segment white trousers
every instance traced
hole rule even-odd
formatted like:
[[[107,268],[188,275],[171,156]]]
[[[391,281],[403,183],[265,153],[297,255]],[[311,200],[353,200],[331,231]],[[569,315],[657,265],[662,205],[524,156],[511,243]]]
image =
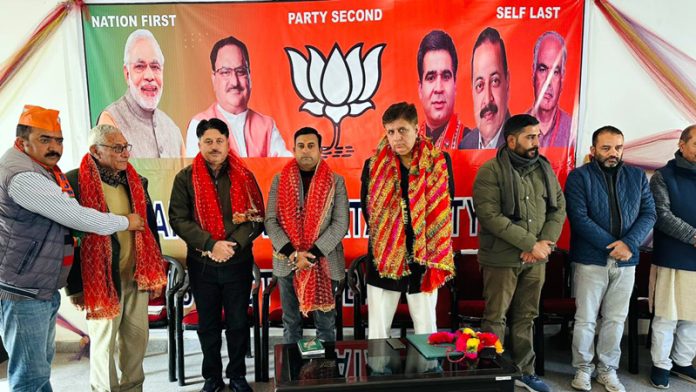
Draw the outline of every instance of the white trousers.
[[[671,320],[663,318],[659,316],[655,316],[652,322],[652,331],[651,354],[654,366],[667,370],[672,369],[672,363],[682,366],[691,366],[693,360],[696,354],[696,322],[681,320]]]
[[[367,291],[368,315],[368,339],[378,339],[389,338],[392,322],[401,296],[400,292],[387,290],[367,284]],[[427,293],[407,294],[407,299],[409,311],[414,324],[415,334],[423,334],[437,332],[436,319],[437,289],[431,293]]]
[[[148,307],[149,296],[148,292],[138,290],[135,282],[128,282],[121,285],[120,314],[113,319],[87,320],[87,324],[90,341],[90,383],[92,392],[127,392],[142,392],[145,375],[143,369],[143,360],[147,348],[149,336],[148,315]]]

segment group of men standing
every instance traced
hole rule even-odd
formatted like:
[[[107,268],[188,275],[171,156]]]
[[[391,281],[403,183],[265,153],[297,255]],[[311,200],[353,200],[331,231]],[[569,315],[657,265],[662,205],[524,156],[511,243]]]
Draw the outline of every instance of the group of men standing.
[[[485,309],[481,328],[504,338],[509,316],[512,357],[524,374],[515,384],[534,392],[551,390],[534,372],[533,326],[545,277],[545,263],[555,248],[567,214],[571,229],[570,257],[574,264],[574,286],[577,308],[573,338],[574,389],[589,391],[597,352],[597,380],[609,392],[625,391],[617,376],[621,340],[641,244],[655,226],[655,260],[651,282],[654,309],[651,383],[667,389],[671,373],[696,383],[696,369],[691,365],[696,349],[696,315],[688,302],[696,284],[696,213],[689,197],[696,189],[696,126],[684,129],[674,158],[649,181],[643,171],[622,163],[623,135],[616,127],[604,126],[593,133],[592,161],[570,172],[564,193],[547,159],[539,153],[540,122],[529,113],[508,117],[500,131],[505,142],[475,176],[473,198],[481,228],[479,258],[484,284]],[[27,105],[19,120],[15,144],[0,161],[0,333],[10,355],[9,380],[12,391],[50,391],[50,366],[54,351],[55,320],[60,298],[57,289],[66,286],[72,302],[87,313],[91,345],[90,383],[93,391],[143,390],[142,362],[148,337],[147,298],[160,292],[167,281],[146,181],[128,162],[132,146],[118,127],[102,123],[91,130],[89,151],[76,169],[64,175],[57,166],[64,145],[57,111]],[[192,163],[176,175],[170,200],[169,219],[174,230],[186,243],[190,283],[199,314],[198,334],[203,354],[204,391],[224,390],[221,351],[223,325],[230,359],[225,374],[233,391],[249,391],[244,360],[248,340],[246,315],[252,280],[253,242],[265,227],[274,247],[273,269],[280,286],[285,343],[297,342],[302,336],[302,315],[313,314],[320,340],[335,340],[334,289],[345,274],[342,241],[348,229],[348,199],[344,180],[321,159],[321,134],[313,128],[300,128],[294,135],[293,157],[273,179],[266,206],[253,173],[230,147],[230,131],[225,121],[214,117],[197,122],[198,151]],[[415,105],[402,102],[390,106],[382,116],[384,134],[374,154],[364,163],[360,203],[370,232],[368,273],[369,339],[388,338],[399,297],[405,293],[416,333],[435,333],[437,290],[454,275],[451,205],[454,189],[451,159],[419,128]]]

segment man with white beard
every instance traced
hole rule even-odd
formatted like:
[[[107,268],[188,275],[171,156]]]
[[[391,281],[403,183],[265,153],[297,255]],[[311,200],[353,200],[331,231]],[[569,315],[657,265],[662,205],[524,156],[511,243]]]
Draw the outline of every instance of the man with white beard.
[[[133,158],[178,157],[184,155],[184,146],[181,131],[169,116],[157,108],[162,95],[163,84],[164,56],[157,41],[151,32],[143,29],[139,29],[130,34],[125,44],[123,72],[128,88],[124,95],[106,108],[99,116],[98,124],[107,124],[112,125],[120,129],[127,140],[138,140],[129,155]]]

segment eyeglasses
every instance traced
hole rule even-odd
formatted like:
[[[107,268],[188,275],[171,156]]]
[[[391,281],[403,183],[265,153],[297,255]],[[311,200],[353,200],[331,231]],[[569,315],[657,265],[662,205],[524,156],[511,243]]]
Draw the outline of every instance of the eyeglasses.
[[[121,145],[112,145],[98,144],[99,146],[106,147],[112,149],[115,153],[120,154],[125,150],[129,152],[131,151],[133,146],[131,144]]]
[[[249,74],[249,69],[245,66],[241,66],[234,68],[222,67],[215,71],[217,75],[224,79],[228,79],[232,77],[233,73],[237,78],[246,78]]]
[[[149,67],[151,71],[155,74],[160,74],[162,71],[162,65],[157,62],[153,62],[148,64],[144,62],[137,62],[135,63],[131,63],[133,67],[132,68],[132,69],[134,73],[141,74],[146,71],[148,67]]]

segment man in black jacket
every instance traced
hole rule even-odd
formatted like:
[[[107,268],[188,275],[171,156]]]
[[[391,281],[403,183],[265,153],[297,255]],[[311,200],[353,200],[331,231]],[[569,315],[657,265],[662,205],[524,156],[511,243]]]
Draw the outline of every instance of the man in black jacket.
[[[417,134],[418,122],[415,105],[402,102],[391,105],[384,113],[382,119],[385,134],[378,146],[375,154],[365,162],[361,178],[361,205],[365,219],[369,226],[370,240],[368,250],[370,257],[367,275],[367,298],[369,310],[368,339],[388,338],[392,322],[401,294],[405,292],[416,334],[437,332],[435,308],[437,303],[437,291],[454,272],[451,238],[452,228],[450,207],[454,192],[452,169],[449,155],[435,147],[430,139]]]
[[[253,175],[237,155],[229,151],[229,129],[221,119],[213,118],[199,122],[196,130],[200,152],[191,164],[176,175],[170,199],[169,215],[171,227],[187,244],[187,262],[192,290],[199,316],[198,334],[203,353],[202,374],[206,380],[202,392],[224,390],[222,378],[221,341],[221,313],[224,307],[227,346],[230,361],[226,369],[226,375],[230,380],[230,388],[235,391],[251,391],[245,377],[246,371],[244,357],[248,341],[247,309],[252,282],[252,269],[253,263],[252,244],[254,239],[261,234],[263,227],[264,208],[260,190]]]

